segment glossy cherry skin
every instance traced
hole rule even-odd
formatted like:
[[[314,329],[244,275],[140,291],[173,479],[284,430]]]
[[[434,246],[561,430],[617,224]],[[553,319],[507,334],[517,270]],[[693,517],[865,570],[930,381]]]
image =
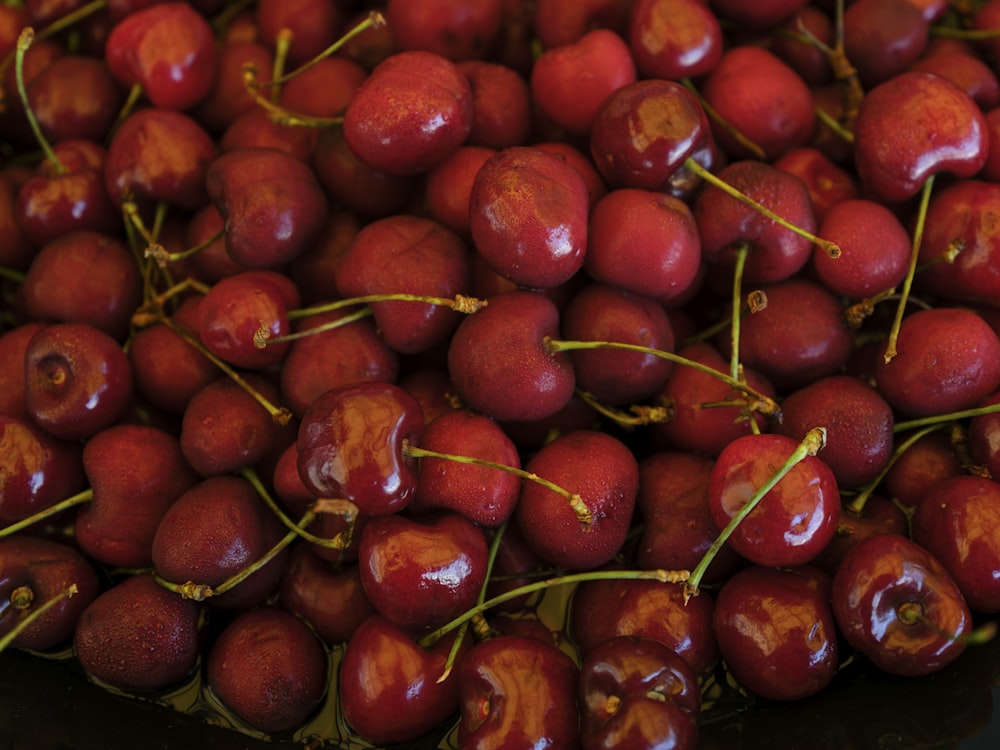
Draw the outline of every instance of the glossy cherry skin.
[[[470,196],[470,232],[475,247],[490,267],[517,284],[534,288],[554,287],[570,279],[582,266],[587,243],[587,221],[590,201],[585,183],[579,173],[563,159],[544,151],[528,147],[511,147],[498,153],[485,162],[476,175]]]
[[[864,540],[848,552],[833,578],[832,605],[838,628],[849,644],[885,672],[906,676],[920,676],[938,671],[956,659],[966,648],[966,641],[948,636],[961,636],[972,629],[971,613],[955,582],[938,560],[924,548],[903,536],[884,534]],[[931,624],[904,621],[902,613],[913,609]]]
[[[760,501],[735,529],[728,541],[736,552],[760,565],[791,566],[807,564],[825,547],[835,532],[840,502],[839,488],[831,470],[818,456],[808,456],[793,467]],[[709,484],[708,495],[710,507],[719,529],[723,528],[791,455],[799,442],[781,435],[760,434],[742,437],[732,442],[718,455]]]
[[[26,518],[76,493],[84,487],[85,479],[81,457],[82,447],[78,442],[58,439],[47,433],[28,418],[20,419],[0,414],[0,463],[2,467],[0,487],[0,522],[10,523]]]
[[[201,644],[198,629],[200,605],[165,589],[147,572],[128,578],[100,594],[82,613],[73,638],[74,654],[87,673],[115,687],[135,691],[157,690],[176,684],[192,673],[197,664]]]
[[[495,747],[576,747],[579,740],[579,712],[576,702],[576,687],[579,671],[574,661],[555,646],[534,638],[507,634],[483,641],[470,650],[458,668],[458,681],[461,716],[459,727],[459,741],[462,747],[482,750]]]
[[[371,382],[330,390],[316,398],[302,418],[297,439],[299,472],[305,485],[319,497],[350,499],[365,515],[379,515],[396,512],[408,504],[416,491],[417,471],[413,460],[404,454],[404,443],[418,444],[424,422],[419,403],[403,389],[392,384]]]
[[[469,83],[452,62],[436,53],[421,51],[404,51],[392,55],[379,64],[358,90],[345,112],[343,129],[347,143],[359,159],[373,168],[397,175],[412,175],[426,170],[438,163],[463,143],[472,126],[472,98]]]
[[[110,32],[106,43],[105,58],[112,73],[126,88],[139,83],[154,106],[175,110],[187,110],[206,96],[215,80],[215,57],[213,32],[204,16],[187,2],[163,2],[134,12],[119,22]]]
[[[56,647],[71,638],[80,614],[99,593],[100,583],[96,569],[79,551],[70,546],[53,540],[24,535],[13,535],[0,540],[0,636],[5,636],[41,606],[60,594],[72,583],[78,588],[72,597],[64,598],[20,632],[11,644],[14,648],[45,650]]]
[[[627,40],[639,72],[646,78],[655,78],[679,81],[688,77],[695,77],[708,73],[718,64],[723,48],[722,32],[717,15],[699,0],[639,0],[631,5]]]
[[[347,644],[339,670],[338,686],[342,716],[352,730],[365,739],[380,746],[411,742],[439,725],[457,710],[459,697],[458,669],[453,670],[441,681],[454,637],[446,636],[429,649],[422,649],[408,633],[377,614],[368,618],[358,627]]]
[[[972,177],[983,167],[988,156],[987,123],[981,110],[968,94],[949,80],[931,73],[907,72],[895,76],[867,92],[860,106],[855,127],[854,149],[855,165],[862,183],[883,201],[898,202],[914,196],[932,174],[947,172],[959,177]]]
[[[273,608],[259,608],[240,613],[229,623],[212,644],[206,659],[205,672],[208,684],[216,697],[250,726],[271,734],[287,731],[304,723],[320,704],[327,687],[327,652],[310,627],[290,612]]]
[[[913,516],[913,539],[936,557],[951,575],[972,611],[993,614],[1000,611],[1000,545],[994,532],[1000,516],[1000,486],[992,479],[969,475],[942,480],[929,489]]]
[[[796,700],[816,694],[830,683],[838,668],[838,635],[830,602],[830,578],[818,569],[804,567],[784,569],[751,566],[736,573],[724,583],[716,598],[714,627],[721,654],[737,681],[753,693],[772,700]]]
[[[938,307],[912,313],[903,319],[897,344],[898,354],[887,363],[881,357],[877,363],[876,376],[880,393],[899,413],[913,418],[946,413],[972,407],[1000,387],[1000,340],[990,326],[974,311],[958,307]]]
[[[605,641],[588,653],[581,664],[578,693],[581,710],[581,739],[583,748],[674,748],[678,750],[694,750],[697,746],[698,730],[697,721],[701,707],[701,694],[696,673],[678,654],[657,641],[634,636],[619,636]]]
[[[457,513],[445,512],[412,519],[396,513],[369,519],[361,535],[359,562],[361,581],[367,596],[379,613],[395,625],[410,630],[431,629],[443,625],[475,604],[486,577],[488,551],[486,539],[481,529]]]
[[[26,404],[33,420],[55,437],[67,440],[87,439],[114,423],[124,414],[133,395],[133,380],[131,366],[124,352],[116,341],[98,329],[82,323],[59,323],[46,326],[37,332],[29,342],[25,354]]]

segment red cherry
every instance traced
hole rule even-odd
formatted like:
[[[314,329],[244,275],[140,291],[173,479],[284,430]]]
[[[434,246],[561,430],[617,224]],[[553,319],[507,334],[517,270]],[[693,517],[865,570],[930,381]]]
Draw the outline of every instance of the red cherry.
[[[717,17],[707,5],[699,0],[639,0],[632,4],[627,38],[636,66],[643,77],[680,81],[685,78],[692,78],[708,73],[717,66],[723,50],[722,30]]]

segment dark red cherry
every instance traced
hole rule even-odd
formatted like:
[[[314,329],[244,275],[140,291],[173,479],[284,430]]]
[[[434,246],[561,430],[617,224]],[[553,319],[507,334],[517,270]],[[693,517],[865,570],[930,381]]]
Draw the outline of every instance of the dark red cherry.
[[[838,519],[837,530],[833,538],[811,564],[832,576],[848,551],[863,540],[882,533],[909,534],[910,521],[899,503],[882,494],[867,495],[860,511],[853,509],[857,495],[849,504],[845,501],[842,506]]]
[[[524,145],[528,142],[532,123],[532,103],[527,81],[514,70],[506,65],[482,60],[467,60],[458,63],[458,68],[467,78],[471,87],[473,112],[471,129],[465,145],[497,149]]]
[[[967,641],[961,638],[972,630],[971,612],[955,582],[935,556],[918,544],[901,535],[883,534],[858,543],[845,557],[833,578],[832,605],[838,628],[848,643],[871,661],[877,667],[893,675],[920,676],[938,671],[954,661],[966,649]]]
[[[261,41],[274,50],[281,35],[286,33],[288,67],[298,67],[319,56],[336,41],[347,19],[347,8],[334,0],[298,0],[288,3],[277,0],[263,0],[256,7],[254,17]]]
[[[361,161],[376,169],[398,175],[412,175],[426,170],[438,163],[463,143],[470,131],[472,122],[472,96],[468,81],[451,61],[435,53],[422,51],[403,51],[390,56],[377,66],[359,89],[345,111],[343,129],[347,143]]]
[[[772,163],[778,168],[796,175],[806,186],[809,192],[817,222],[821,225],[829,211],[837,204],[860,197],[856,177],[852,172],[833,162],[828,155],[811,145],[807,145],[788,150]],[[828,239],[821,229],[819,233],[821,237]],[[828,254],[817,247],[818,251]]]
[[[697,675],[677,653],[657,641],[633,636],[620,636],[603,642],[588,653],[581,664],[578,693],[581,710],[581,744],[585,749],[639,747],[668,747],[680,750],[695,750],[697,743],[701,696]]]
[[[327,688],[327,654],[314,632],[299,618],[287,611],[274,608],[260,608],[239,613],[222,631],[211,645],[206,659],[205,670],[208,685],[218,699],[251,727],[272,734],[288,731],[303,724],[319,706]]]
[[[831,578],[820,570],[808,567],[782,569],[758,566],[751,566],[736,573],[724,583],[716,598],[714,627],[721,655],[736,680],[750,692],[771,700],[798,700],[818,693],[830,684],[838,669],[838,633],[830,603]]]
[[[486,579],[488,552],[487,542],[483,530],[455,512],[443,512],[414,518],[395,513],[369,519],[361,535],[358,564],[362,586],[370,602],[381,615],[394,624],[407,630],[431,629],[442,626],[476,604],[479,593]]]
[[[0,520],[6,524],[19,521],[49,507],[81,490],[85,483],[80,444],[55,438],[37,426],[33,421],[0,414],[0,489]]]
[[[790,566],[807,564],[825,547],[835,533],[840,503],[839,489],[835,477],[827,465],[818,456],[808,456],[790,469],[735,528],[728,540],[734,550],[749,560],[761,565]],[[741,437],[728,445],[718,456],[709,482],[708,501],[717,524],[721,530],[792,455],[799,442],[781,435],[759,434]]]
[[[482,750],[486,748],[526,746],[576,747],[579,740],[579,712],[576,699],[576,687],[579,671],[575,662],[556,646],[531,637],[508,635],[488,639],[478,644],[467,653],[458,668],[459,705],[461,713],[458,735],[462,747]]]
[[[17,419],[29,419],[25,398],[25,379],[24,356],[29,341],[38,330],[46,324],[41,322],[30,322],[17,325],[0,335],[0,414]]]
[[[425,422],[419,405],[403,388],[387,383],[368,382],[331,390],[316,398],[302,418],[297,439],[299,472],[306,487],[320,497],[345,499],[353,502],[364,515],[382,515],[400,510],[410,502],[416,491],[417,473],[415,462],[404,453],[404,445],[417,443]]]
[[[498,153],[485,162],[476,175],[470,197],[470,231],[475,247],[491,268],[518,284],[535,288],[555,287],[570,279],[582,266],[587,243],[587,221],[590,201],[585,183],[579,173],[564,160],[550,153],[529,147],[511,147]]]
[[[535,31],[543,47],[550,48],[573,43],[593,28],[608,28],[620,34],[625,30],[628,19],[629,3],[622,0],[585,0],[573,2],[569,0],[540,0],[535,4],[534,13]]]
[[[50,434],[65,440],[77,440],[89,438],[117,421],[124,413],[132,398],[133,384],[131,366],[119,343],[98,329],[82,323],[60,323],[43,327],[29,341],[25,354],[26,403],[32,419]]]
[[[722,54],[723,44],[722,30],[716,14],[704,3],[697,0],[639,0],[631,5],[627,40],[639,72],[645,77],[678,81],[703,75],[715,68]]]
[[[924,53],[929,37],[929,26],[917,4],[908,0],[858,0],[844,11],[843,24],[844,52],[855,68],[860,82],[865,89],[870,89],[903,72]]]
[[[59,599],[15,637],[10,645],[15,648],[45,651],[65,643],[71,638],[81,613],[96,598],[101,588],[96,569],[76,548],[57,541],[26,535],[13,535],[0,540],[0,623],[0,637],[5,636],[45,604],[63,595],[70,584],[77,588],[72,595]]]
[[[417,4],[403,0],[389,0],[385,7],[387,25],[398,48],[402,50],[423,50],[435,53],[453,61],[482,58],[486,57],[499,33],[503,16],[503,0],[487,0],[471,5],[459,0],[438,0]]]
[[[125,87],[141,84],[143,92],[156,107],[173,110],[187,110],[206,96],[214,83],[215,75],[214,35],[206,18],[187,2],[163,2],[133,12],[116,24],[109,33],[105,49],[105,56],[109,69]]]
[[[490,298],[488,306],[462,320],[452,337],[448,352],[448,369],[458,394],[467,405],[500,421],[510,420],[525,421],[549,417],[565,406],[573,395],[575,377],[567,354],[547,351],[545,338],[559,336],[559,313],[554,301],[541,294],[518,289]]]
[[[525,465],[525,469],[577,495],[581,503],[576,507],[565,497],[535,482],[525,482],[515,512],[516,521],[526,540],[538,556],[557,566],[572,569],[590,569],[607,563],[616,555],[624,543],[631,521],[638,489],[638,466],[633,454],[624,443],[605,433],[588,430],[578,430],[557,437],[537,452]]]
[[[888,469],[884,480],[886,493],[906,507],[913,508],[919,505],[927,491],[940,480],[965,473],[962,461],[956,453],[947,434],[940,432],[934,432],[921,436],[909,445],[905,450],[901,450],[903,440],[909,441],[914,436],[905,432],[897,437],[897,447],[901,452]]]
[[[121,582],[100,594],[81,614],[73,639],[74,655],[88,674],[114,687],[131,691],[151,691],[173,686],[193,673],[200,653],[199,622],[199,605],[161,587],[151,573],[142,573]]]

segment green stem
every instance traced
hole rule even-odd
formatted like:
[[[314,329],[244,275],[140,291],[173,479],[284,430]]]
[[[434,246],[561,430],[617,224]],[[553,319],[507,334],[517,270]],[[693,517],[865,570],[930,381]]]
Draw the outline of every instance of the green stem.
[[[43,132],[31,106],[25,84],[23,67],[25,54],[30,47],[35,37],[34,30],[30,27],[25,27],[20,33],[17,40],[14,62],[15,66],[15,80],[18,93],[21,100],[26,118],[38,144],[57,175],[65,175],[67,171],[66,167],[61,163]]]
[[[732,310],[741,310],[742,292],[742,283],[746,261],[749,253],[749,244],[745,242],[740,242],[736,250],[736,254],[732,293]],[[730,377],[741,382],[739,362],[740,352],[741,316],[733,314],[731,318],[730,336],[731,340]]]
[[[712,561],[740,523],[754,510],[766,494],[772,489],[799,463],[809,456],[815,456],[825,443],[827,431],[822,426],[811,429],[784,463],[753,495],[728,522],[696,566],[685,584],[685,599],[697,594],[700,582]]]
[[[934,182],[935,174],[928,177],[923,186],[914,233],[912,241],[911,252],[907,273],[904,279],[894,321],[890,330],[888,343],[883,358],[886,363],[890,362],[897,354],[897,342],[900,329],[914,279],[925,226],[927,213]]]
[[[975,417],[1000,412],[1000,403],[980,407],[921,418],[894,424],[894,432],[901,432],[930,425],[938,425],[953,421]]]
[[[856,495],[846,507],[847,512],[858,516],[862,514],[869,497],[881,483],[892,467],[907,450],[922,437],[941,428],[944,424],[939,422],[916,432],[895,448],[889,460],[877,476]]]
[[[27,517],[0,529],[0,539],[8,536],[31,526],[43,520],[75,506],[91,501],[93,497],[93,490],[88,488],[51,506],[43,509]]]
[[[76,583],[70,584],[57,595],[42,604],[21,621],[10,631],[0,638],[0,653],[7,648],[29,627],[51,609],[64,600],[72,597],[79,591]]]

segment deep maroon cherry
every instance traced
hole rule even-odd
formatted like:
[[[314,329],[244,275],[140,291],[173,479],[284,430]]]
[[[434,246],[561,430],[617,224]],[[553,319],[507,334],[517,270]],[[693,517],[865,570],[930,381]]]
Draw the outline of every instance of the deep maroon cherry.
[[[722,30],[716,14],[703,3],[696,0],[639,0],[631,5],[627,40],[639,72],[645,77],[679,81],[708,73],[718,64],[723,48]]]

